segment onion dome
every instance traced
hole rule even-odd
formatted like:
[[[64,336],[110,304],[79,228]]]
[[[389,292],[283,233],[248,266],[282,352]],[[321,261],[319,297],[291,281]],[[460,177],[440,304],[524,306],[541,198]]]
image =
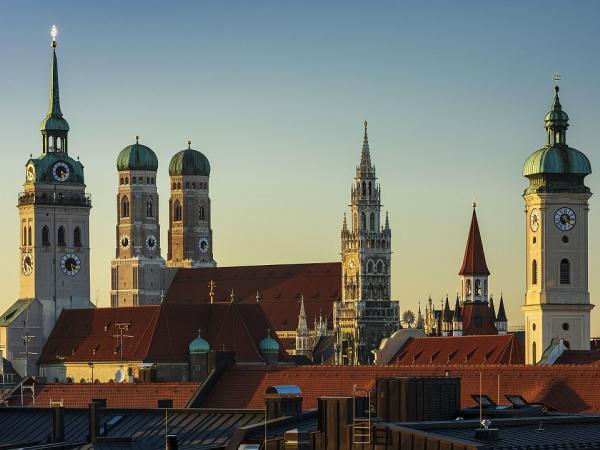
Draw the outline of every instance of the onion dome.
[[[189,347],[189,354],[196,353],[206,353],[210,351],[210,345],[206,340],[201,337],[201,332],[199,329],[198,335],[195,339],[190,342]]]
[[[259,344],[259,349],[261,353],[266,354],[271,354],[279,352],[279,344],[276,340],[271,337],[270,332],[272,330],[268,330],[267,335]]]
[[[523,175],[529,179],[531,183],[526,193],[537,192],[559,191],[564,190],[588,192],[589,190],[584,184],[584,177],[592,173],[590,161],[584,153],[568,146],[566,142],[566,132],[569,126],[569,117],[563,109],[558,96],[559,87],[555,85],[555,97],[550,111],[545,116],[545,126],[547,133],[547,144],[530,155],[524,163]]]
[[[188,141],[188,148],[176,153],[172,158],[169,165],[169,176],[176,176],[189,175],[194,176],[210,176],[210,165],[209,161],[205,155],[197,150],[191,149],[191,141]]]
[[[155,153],[148,147],[139,143],[139,137],[136,137],[136,143],[125,147],[119,154],[117,160],[117,169],[120,171],[129,171],[133,170],[144,171],[157,171],[158,167],[158,159]]]

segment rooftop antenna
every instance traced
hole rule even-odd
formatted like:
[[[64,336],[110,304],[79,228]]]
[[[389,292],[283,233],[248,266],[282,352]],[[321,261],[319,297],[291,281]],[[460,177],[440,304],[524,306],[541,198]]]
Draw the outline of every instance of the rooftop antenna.
[[[124,338],[131,338],[135,337],[124,333],[129,329],[130,323],[116,323],[115,325],[117,328],[117,334],[112,336],[117,339],[117,344],[120,350],[120,362],[121,368],[123,365],[123,343]]]

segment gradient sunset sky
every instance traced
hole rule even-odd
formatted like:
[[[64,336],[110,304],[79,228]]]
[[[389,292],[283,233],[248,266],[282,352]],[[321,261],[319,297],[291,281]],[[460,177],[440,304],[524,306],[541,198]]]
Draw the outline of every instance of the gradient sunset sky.
[[[159,156],[160,219],[163,257],[167,249],[168,161],[189,140],[210,159],[215,258],[220,266],[325,261],[339,261],[341,221],[350,199],[350,187],[360,154],[363,120],[368,119],[371,154],[381,184],[384,209],[389,211],[393,237],[392,288],[403,309],[415,309],[431,295],[438,306],[446,293],[454,298],[474,199],[477,209],[495,299],[503,292],[510,325],[523,324],[522,306],[525,288],[525,225],[522,165],[529,154],[546,143],[542,120],[552,101],[552,73],[561,72],[561,102],[571,118],[567,143],[587,154],[597,172],[600,109],[600,3],[591,1],[414,2],[316,1],[199,1],[5,2],[1,8],[0,37],[2,44],[0,129],[3,164],[0,203],[4,256],[0,261],[3,288],[0,309],[5,310],[18,296],[19,253],[17,195],[25,178],[24,165],[30,154],[41,154],[39,124],[47,110],[50,58],[50,26],[58,25],[58,50],[62,110],[71,127],[69,152],[84,163],[87,189],[91,194],[92,300],[109,307],[110,263],[115,247],[116,155],[138,135]],[[600,289],[600,195],[591,198],[589,230],[590,289],[593,304]],[[600,335],[600,306],[592,313],[592,335]],[[598,192],[598,174],[586,178],[592,192]]]

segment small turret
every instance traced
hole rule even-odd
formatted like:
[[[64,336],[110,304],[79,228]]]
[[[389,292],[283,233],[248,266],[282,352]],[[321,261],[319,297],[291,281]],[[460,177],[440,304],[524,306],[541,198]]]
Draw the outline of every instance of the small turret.
[[[451,336],[453,331],[453,314],[449,306],[448,296],[446,296],[445,303],[443,311],[442,324],[442,336]]]
[[[190,342],[189,347],[190,377],[190,381],[201,381],[205,379],[208,374],[208,354],[210,350],[210,345],[201,335],[201,330],[198,330],[198,336]]]
[[[271,329],[267,330],[267,335],[259,344],[259,350],[265,359],[267,364],[270,365],[276,364],[278,361],[279,348],[279,344],[276,340],[271,337]]]
[[[455,305],[455,308],[453,318],[453,336],[462,336],[463,328],[463,321],[461,307],[459,297],[457,294]]]
[[[508,321],[506,316],[504,304],[502,295],[501,295],[499,307],[497,316],[495,320],[495,325],[498,331],[498,334],[507,334],[508,325]]]

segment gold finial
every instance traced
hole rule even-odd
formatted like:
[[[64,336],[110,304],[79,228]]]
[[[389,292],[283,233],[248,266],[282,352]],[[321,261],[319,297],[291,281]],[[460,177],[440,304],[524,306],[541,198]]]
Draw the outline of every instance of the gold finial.
[[[476,203],[474,200],[472,203],[472,207],[475,208],[476,208]]]
[[[140,136],[138,135],[135,136],[136,142],[136,144],[139,144],[139,140]]]
[[[555,82],[555,86],[558,86],[559,83],[558,83],[561,79],[560,73],[556,72],[553,74],[552,80]]]
[[[230,301],[232,304],[235,300],[235,298],[234,289],[232,288],[230,296]]]
[[[188,147],[188,149],[191,149],[191,140],[189,140],[187,141]]]
[[[57,37],[57,29],[56,25],[53,25],[51,28],[50,33],[52,40],[51,46],[54,48],[57,46],[56,35]]]
[[[214,303],[214,293],[215,295],[214,288],[216,287],[216,283],[212,280],[211,279],[208,285],[208,286],[210,290],[209,293],[210,298],[210,302],[211,304]]]

